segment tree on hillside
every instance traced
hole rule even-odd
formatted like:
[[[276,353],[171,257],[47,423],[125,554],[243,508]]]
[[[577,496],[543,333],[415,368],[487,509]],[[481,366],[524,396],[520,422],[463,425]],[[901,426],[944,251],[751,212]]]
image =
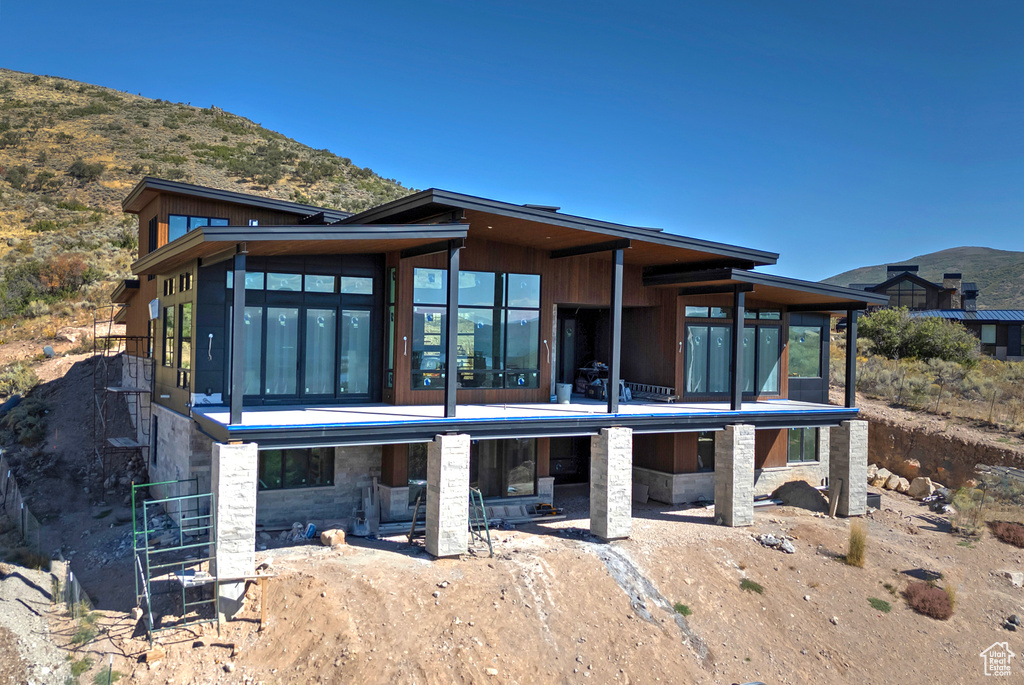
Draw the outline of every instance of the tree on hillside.
[[[882,309],[863,317],[858,324],[860,336],[872,342],[875,353],[893,359],[940,359],[972,367],[978,360],[979,342],[960,322],[932,317],[912,317],[904,306],[899,308]]]

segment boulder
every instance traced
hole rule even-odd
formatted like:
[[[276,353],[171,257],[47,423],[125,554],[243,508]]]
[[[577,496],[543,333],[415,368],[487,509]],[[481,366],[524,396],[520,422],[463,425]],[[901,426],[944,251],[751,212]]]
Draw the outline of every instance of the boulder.
[[[771,498],[781,500],[784,505],[801,508],[816,512],[827,512],[829,509],[827,500],[819,491],[805,481],[790,481],[779,487],[771,494]]]
[[[920,476],[913,479],[907,493],[911,497],[920,500],[933,494],[935,490],[934,485],[928,477],[922,477]]]
[[[1024,572],[1005,570],[1007,571],[1001,571],[1001,575],[1007,579],[1013,586],[1019,588],[1024,587]]]
[[[912,479],[919,475],[921,466],[919,460],[915,459],[905,459],[901,464],[900,469],[901,473],[907,478]]]
[[[876,487],[883,487],[892,474],[890,471],[884,468],[879,468],[870,484]]]
[[[867,480],[869,483],[873,481],[879,469],[878,464],[870,464],[867,469]]]
[[[345,531],[340,529],[330,529],[322,532],[320,536],[320,540],[323,545],[333,547],[333,546],[344,545],[346,542],[346,538]]]
[[[900,493],[905,494],[909,491],[910,485],[910,481],[900,476],[896,491]]]
[[[899,484],[900,478],[897,474],[891,474],[884,484],[884,487],[889,490],[896,490]]]

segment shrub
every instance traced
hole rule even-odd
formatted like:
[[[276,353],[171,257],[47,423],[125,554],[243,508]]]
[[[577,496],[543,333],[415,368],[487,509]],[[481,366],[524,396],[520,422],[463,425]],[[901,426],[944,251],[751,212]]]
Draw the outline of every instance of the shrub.
[[[941,620],[947,620],[953,615],[953,603],[945,590],[925,582],[914,582],[909,584],[903,594],[911,608],[920,613]]]
[[[19,165],[8,169],[3,174],[3,178],[14,188],[19,190],[23,188],[29,177],[29,170],[27,166],[23,165]]]
[[[38,444],[46,437],[47,413],[48,407],[43,403],[32,398],[27,398],[8,412],[0,421],[0,429],[3,429],[3,437],[9,441],[16,442],[26,446]]]
[[[30,366],[22,362],[17,362],[0,370],[0,396],[9,396],[15,394],[25,394],[39,383],[39,379]]]
[[[847,564],[852,566],[863,567],[865,560],[868,535],[868,531],[866,523],[860,520],[851,522],[849,535],[848,550],[844,560]]]
[[[118,681],[123,675],[118,671],[114,670],[108,665],[94,676],[93,681],[94,685],[107,685]]]
[[[859,335],[872,342],[875,352],[891,359],[938,359],[972,367],[978,360],[979,340],[959,322],[936,318],[912,317],[905,307],[888,309],[882,309],[864,317],[859,324]]]
[[[72,662],[71,667],[72,678],[77,682],[79,677],[88,671],[93,665],[91,658],[87,657],[83,657],[82,659]]]
[[[987,524],[991,531],[996,537],[1002,541],[1020,548],[1024,548],[1024,525],[1005,521],[992,521]]]
[[[752,592],[759,594],[763,594],[764,590],[763,586],[756,582],[746,578],[743,578],[740,583],[740,589],[745,591]]]
[[[78,157],[70,166],[67,173],[71,176],[83,182],[93,182],[99,179],[106,169],[105,165],[101,163],[87,163],[82,159]]]
[[[90,210],[89,206],[82,203],[76,200],[61,200],[55,205],[59,208],[74,211],[88,211]]]
[[[28,227],[29,231],[38,233],[56,231],[64,226],[59,222],[51,220],[39,220]]]
[[[891,604],[887,601],[873,597],[869,597],[868,602],[872,608],[883,613],[889,613],[891,610]]]
[[[674,610],[685,617],[691,615],[692,611],[689,606],[681,603],[676,603],[674,606]]]

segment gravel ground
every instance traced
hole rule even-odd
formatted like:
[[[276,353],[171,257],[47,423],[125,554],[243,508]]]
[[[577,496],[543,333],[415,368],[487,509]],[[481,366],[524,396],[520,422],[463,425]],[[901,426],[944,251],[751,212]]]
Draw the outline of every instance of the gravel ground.
[[[62,684],[71,676],[64,651],[52,641],[47,618],[51,610],[50,595],[50,573],[0,563],[0,684],[15,683]]]

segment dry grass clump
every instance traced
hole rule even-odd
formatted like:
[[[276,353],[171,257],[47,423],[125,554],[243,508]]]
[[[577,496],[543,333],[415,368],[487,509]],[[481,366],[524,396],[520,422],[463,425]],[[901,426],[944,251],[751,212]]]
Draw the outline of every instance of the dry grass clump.
[[[909,605],[917,612],[939,620],[947,620],[952,616],[954,607],[953,598],[948,591],[925,582],[914,582],[909,584],[903,593]]]
[[[868,528],[864,521],[858,520],[851,523],[849,536],[848,549],[845,559],[846,564],[853,566],[863,567],[865,562],[868,536]]]
[[[1024,548],[1024,525],[1019,524],[1006,521],[990,521],[988,524],[990,530],[996,537],[1002,541],[1020,548]]]

